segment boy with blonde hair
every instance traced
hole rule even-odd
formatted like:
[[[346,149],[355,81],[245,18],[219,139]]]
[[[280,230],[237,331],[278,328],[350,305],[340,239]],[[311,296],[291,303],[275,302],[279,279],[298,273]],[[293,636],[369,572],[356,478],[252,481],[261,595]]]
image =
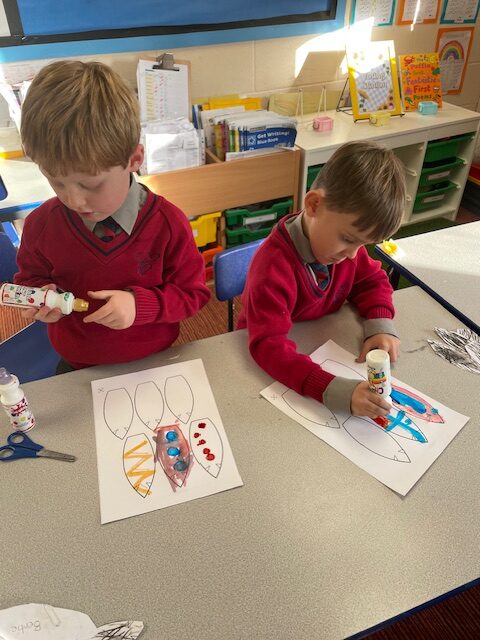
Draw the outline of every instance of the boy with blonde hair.
[[[37,164],[57,194],[27,216],[18,255],[19,272],[15,276],[15,283],[72,291],[76,297],[90,299],[89,315],[74,313],[63,317],[59,309],[44,308],[24,312],[24,316],[49,323],[49,338],[62,359],[59,372],[94,365],[129,361],[142,358],[169,347],[179,335],[179,321],[195,314],[209,299],[210,293],[206,286],[203,262],[194,242],[188,219],[176,206],[137,183],[133,175],[143,161],[144,152],[140,141],[139,102],[119,76],[107,66],[97,62],[59,61],[46,66],[35,76],[22,107],[21,137],[26,154]]]
[[[400,226],[405,205],[405,178],[402,164],[391,151],[369,142],[351,142],[339,148],[321,170],[305,198],[303,211],[284,218],[259,248],[251,264],[243,297],[243,306],[238,326],[248,328],[250,352],[257,363],[271,376],[301,394],[318,400],[332,410],[341,410],[372,418],[387,415],[389,406],[382,398],[368,389],[368,384],[335,376],[324,370],[308,356],[297,352],[296,345],[288,336],[293,322],[316,319],[338,310],[347,300],[353,304],[364,319],[364,342],[357,361],[362,362],[370,349],[378,348],[386,350],[394,362],[399,354],[399,343],[393,323],[394,311],[391,286],[379,262],[371,259],[363,245],[389,238]]]

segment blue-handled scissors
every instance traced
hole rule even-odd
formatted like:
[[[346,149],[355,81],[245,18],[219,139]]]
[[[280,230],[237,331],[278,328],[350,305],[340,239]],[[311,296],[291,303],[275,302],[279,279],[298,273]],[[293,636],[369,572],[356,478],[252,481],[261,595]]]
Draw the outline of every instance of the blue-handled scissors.
[[[0,462],[8,462],[23,458],[45,457],[72,462],[76,460],[75,456],[45,449],[43,446],[36,443],[24,433],[19,430],[10,434],[7,439],[7,445],[0,447]]]

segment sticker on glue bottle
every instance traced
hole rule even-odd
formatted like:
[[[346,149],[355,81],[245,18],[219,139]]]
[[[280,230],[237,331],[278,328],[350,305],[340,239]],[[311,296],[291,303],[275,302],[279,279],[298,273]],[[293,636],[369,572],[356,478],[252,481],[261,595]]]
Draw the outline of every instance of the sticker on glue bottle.
[[[392,391],[391,382],[390,359],[388,352],[380,349],[376,349],[367,353],[366,358],[368,381],[370,389],[379,395],[390,404],[392,404],[390,396]]]
[[[28,431],[35,426],[35,419],[29,408],[27,400],[16,376],[9,373],[4,367],[0,367],[0,401],[15,431]]]

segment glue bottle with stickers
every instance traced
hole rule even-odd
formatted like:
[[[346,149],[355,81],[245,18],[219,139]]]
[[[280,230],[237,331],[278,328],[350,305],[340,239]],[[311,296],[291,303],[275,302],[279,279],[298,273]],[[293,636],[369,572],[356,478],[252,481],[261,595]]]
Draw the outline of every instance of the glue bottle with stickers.
[[[390,358],[388,352],[381,349],[375,349],[367,353],[366,358],[368,381],[370,389],[382,397],[388,403],[392,406],[391,393],[392,389],[391,384]]]
[[[59,308],[63,314],[69,314],[73,311],[80,312],[88,311],[89,303],[81,298],[75,298],[73,294],[69,292],[59,292],[45,288],[39,288],[22,285],[17,285],[9,283],[4,283],[0,288],[0,304],[20,308],[28,308],[32,307],[39,308],[45,306],[52,308]]]
[[[33,415],[29,408],[28,403],[23,391],[20,386],[18,378],[14,375],[9,373],[4,367],[0,367],[0,402],[8,416],[15,431],[28,431],[34,427],[36,423]]]

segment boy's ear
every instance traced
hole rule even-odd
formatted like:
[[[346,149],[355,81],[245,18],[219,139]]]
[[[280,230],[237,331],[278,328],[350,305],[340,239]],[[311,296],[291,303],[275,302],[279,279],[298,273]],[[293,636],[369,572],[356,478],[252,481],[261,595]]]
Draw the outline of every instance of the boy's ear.
[[[304,202],[304,206],[306,214],[310,216],[314,216],[317,212],[323,205],[325,200],[325,192],[323,188],[311,190],[306,193]]]
[[[129,170],[134,172],[138,171],[139,167],[142,165],[144,158],[144,148],[142,144],[138,144],[130,158],[129,166]]]

